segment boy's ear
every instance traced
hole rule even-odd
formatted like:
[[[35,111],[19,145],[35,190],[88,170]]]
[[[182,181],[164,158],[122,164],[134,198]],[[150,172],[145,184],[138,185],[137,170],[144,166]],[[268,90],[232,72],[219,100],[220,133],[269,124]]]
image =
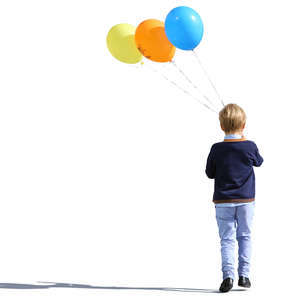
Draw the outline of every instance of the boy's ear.
[[[246,122],[245,124],[244,122],[242,129],[246,128],[245,127]]]

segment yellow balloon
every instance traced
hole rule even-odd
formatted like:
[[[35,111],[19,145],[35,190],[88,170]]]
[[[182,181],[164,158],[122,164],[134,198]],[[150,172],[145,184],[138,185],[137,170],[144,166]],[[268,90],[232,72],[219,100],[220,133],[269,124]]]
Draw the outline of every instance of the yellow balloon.
[[[124,24],[119,24],[112,27],[108,33],[106,41],[107,41],[107,46],[109,50],[113,57],[114,57],[120,61],[125,63],[132,64],[138,63],[142,58],[141,54],[137,48],[135,42],[135,27],[129,24],[123,23]]]

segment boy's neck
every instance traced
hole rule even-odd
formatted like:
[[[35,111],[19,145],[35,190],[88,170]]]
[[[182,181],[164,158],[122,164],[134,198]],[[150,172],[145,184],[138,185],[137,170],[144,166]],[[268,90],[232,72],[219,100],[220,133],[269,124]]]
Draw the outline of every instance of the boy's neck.
[[[225,132],[225,136],[230,135],[237,135],[244,136],[243,131],[238,131],[236,132]]]
[[[244,141],[246,140],[243,134],[243,132],[238,131],[240,132],[230,133],[225,133],[224,141],[227,142],[231,142]]]

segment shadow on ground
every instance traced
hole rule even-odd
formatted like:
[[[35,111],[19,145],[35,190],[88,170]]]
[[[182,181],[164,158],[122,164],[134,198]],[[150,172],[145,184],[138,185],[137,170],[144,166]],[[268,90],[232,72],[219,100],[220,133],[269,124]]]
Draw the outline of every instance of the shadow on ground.
[[[49,282],[39,282],[36,284],[32,284],[10,283],[0,283],[0,289],[38,289],[61,288],[67,288],[88,289],[111,290],[139,290],[162,291],[185,292],[214,293],[219,293],[219,291],[214,289],[205,289],[187,288],[165,287],[138,287],[116,286],[97,286],[82,284],[67,283]],[[233,292],[238,291],[246,291],[246,289],[232,289]]]

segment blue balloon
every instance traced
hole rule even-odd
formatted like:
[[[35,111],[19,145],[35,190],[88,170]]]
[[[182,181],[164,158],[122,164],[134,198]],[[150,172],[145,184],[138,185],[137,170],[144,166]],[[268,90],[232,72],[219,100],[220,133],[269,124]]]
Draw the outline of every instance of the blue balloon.
[[[171,43],[176,47],[183,50],[192,50],[199,44],[202,39],[203,33],[203,23],[200,16],[196,11],[189,7],[184,6],[180,6],[171,10],[168,14],[165,21],[165,31],[168,38]]]

